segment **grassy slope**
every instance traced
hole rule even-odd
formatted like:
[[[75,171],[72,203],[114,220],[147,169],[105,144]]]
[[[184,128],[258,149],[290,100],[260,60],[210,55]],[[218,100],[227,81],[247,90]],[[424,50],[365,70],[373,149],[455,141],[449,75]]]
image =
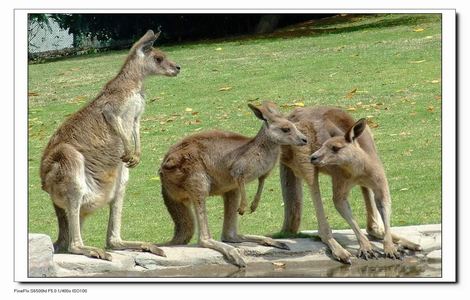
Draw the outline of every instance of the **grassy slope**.
[[[382,15],[350,18],[346,23],[339,18],[329,22],[307,24],[264,38],[251,38],[164,47],[164,51],[182,66],[182,73],[176,78],[149,78],[146,83],[147,105],[142,124],[143,157],[140,165],[131,171],[123,215],[123,238],[165,242],[172,236],[173,226],[160,195],[160,183],[156,174],[162,158],[169,147],[182,137],[195,131],[216,128],[254,135],[262,124],[246,108],[247,103],[270,99],[278,103],[286,113],[292,104],[301,102],[307,105],[336,105],[349,109],[355,118],[369,116],[378,127],[372,129],[389,179],[393,202],[393,225],[419,224],[440,222],[441,181],[440,106],[441,53],[440,19],[438,15]],[[67,115],[75,111],[95,96],[104,84],[117,73],[127,52],[119,51],[73,58],[29,66],[29,91],[38,94],[29,98],[29,230],[56,236],[56,221],[50,199],[41,189],[38,168],[42,151],[49,137]],[[277,167],[267,182],[263,198],[257,212],[240,218],[240,232],[260,235],[279,231],[283,218],[283,212]],[[84,234],[85,244],[104,246],[108,211],[104,209],[95,214],[85,223]],[[346,223],[332,206],[329,179],[324,177],[322,190],[327,213],[333,229],[348,228]],[[210,227],[215,238],[220,237],[223,203],[219,198],[209,198],[208,203]],[[359,190],[355,188],[349,201],[361,226],[365,225],[364,207]],[[313,229],[317,227],[310,199],[306,196],[301,229]],[[255,184],[250,184],[247,191],[251,198],[255,191]],[[351,97],[346,96],[352,89],[358,89]],[[218,91],[224,87],[231,87],[229,91]]]

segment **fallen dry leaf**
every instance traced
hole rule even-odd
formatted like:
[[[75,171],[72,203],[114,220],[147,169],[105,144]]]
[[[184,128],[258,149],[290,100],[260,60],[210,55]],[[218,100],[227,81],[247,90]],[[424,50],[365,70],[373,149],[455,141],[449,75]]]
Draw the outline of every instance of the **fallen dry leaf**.
[[[232,87],[230,86],[225,86],[227,87],[223,87],[218,90],[220,91],[228,91],[232,89]]]
[[[36,96],[39,96],[39,94],[35,92],[28,92],[28,96],[32,97]]]
[[[201,120],[197,119],[195,120],[193,120],[186,122],[186,124],[191,125],[196,125],[201,124]]]
[[[404,153],[405,156],[411,156],[413,151],[412,149],[408,149],[410,150],[405,150]]]
[[[356,108],[352,107],[349,107],[345,110],[350,111],[356,111]]]
[[[434,106],[433,105],[429,105],[431,106],[428,106],[427,111],[430,112],[434,112],[435,110]]]
[[[417,32],[422,32],[426,30],[423,28],[417,28],[412,31]]]
[[[302,102],[296,102],[295,101],[294,106],[303,107],[306,105]]]
[[[357,91],[357,88],[355,88],[353,89],[347,93],[345,97],[348,99],[351,99]]]
[[[222,115],[215,117],[218,119],[228,119],[228,113],[223,113]]]
[[[406,191],[410,189],[408,188],[404,188],[400,189],[400,191]]]
[[[287,266],[285,265],[287,264],[278,262],[274,262],[272,263],[275,268],[279,269],[283,269]]]
[[[418,61],[410,61],[409,63],[413,64],[417,64],[427,61],[425,60],[420,60]]]
[[[367,119],[367,123],[370,128],[378,128],[379,126],[379,124],[373,120],[373,116],[367,116],[366,119]]]
[[[214,50],[216,51],[221,51],[222,49],[223,48],[219,47]]]
[[[82,103],[86,101],[87,97],[85,96],[78,96],[74,98],[70,101],[68,102],[73,103]]]
[[[186,108],[185,109],[186,112],[191,112],[192,110],[193,109],[188,107]]]

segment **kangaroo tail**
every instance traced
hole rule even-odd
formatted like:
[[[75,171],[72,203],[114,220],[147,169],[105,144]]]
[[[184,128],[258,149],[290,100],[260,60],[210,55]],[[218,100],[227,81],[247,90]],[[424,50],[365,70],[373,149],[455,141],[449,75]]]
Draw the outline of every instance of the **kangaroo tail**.
[[[174,234],[173,239],[167,244],[173,245],[177,245],[188,244],[194,234],[195,229],[194,222],[194,218],[189,204],[182,202],[176,200],[171,197],[166,190],[162,183],[162,194],[166,207],[172,218],[175,225]]]
[[[53,203],[56,214],[59,228],[58,229],[58,236],[57,240],[54,244],[54,249],[55,253],[58,253],[67,252],[68,243],[69,237],[68,226],[68,222],[65,210]]]

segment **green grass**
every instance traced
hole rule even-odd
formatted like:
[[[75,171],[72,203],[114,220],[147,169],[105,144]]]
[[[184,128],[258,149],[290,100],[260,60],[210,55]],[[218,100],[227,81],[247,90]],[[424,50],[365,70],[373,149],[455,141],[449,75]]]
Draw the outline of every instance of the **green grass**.
[[[167,55],[182,66],[182,73],[176,78],[152,77],[145,84],[147,104],[141,127],[143,154],[141,164],[131,171],[123,212],[123,238],[160,242],[169,241],[174,227],[162,200],[157,172],[162,158],[170,146],[183,137],[194,132],[215,128],[237,132],[250,136],[255,135],[261,125],[246,106],[267,99],[275,101],[287,113],[295,102],[309,105],[334,105],[348,109],[355,118],[368,117],[379,126],[372,129],[380,155],[386,170],[391,190],[393,210],[392,226],[441,222],[441,46],[440,15],[388,15],[340,17],[328,21],[308,23],[285,29],[271,36],[245,37],[224,41],[206,42],[162,47]],[[96,95],[105,83],[116,74],[125,58],[126,50],[72,58],[29,66],[29,231],[49,234],[55,240],[57,233],[56,220],[50,197],[40,189],[39,165],[42,152],[49,138],[66,116],[77,110]],[[240,217],[240,233],[267,234],[279,231],[283,218],[282,198],[277,167],[267,181],[261,203],[256,213]],[[103,247],[109,210],[103,209],[88,218],[83,231],[85,244]],[[349,228],[332,205],[329,177],[322,177],[322,195],[329,220],[333,229]],[[219,197],[211,197],[207,202],[211,232],[216,239],[220,237],[223,218],[223,203]],[[301,230],[317,229],[313,206],[306,189]],[[361,226],[365,226],[364,206],[360,191],[356,187],[351,195],[350,202],[356,218]],[[254,196],[256,184],[251,183],[247,192],[250,198]],[[346,95],[354,89],[358,89],[350,98]],[[232,87],[227,91],[218,91],[224,87]]]

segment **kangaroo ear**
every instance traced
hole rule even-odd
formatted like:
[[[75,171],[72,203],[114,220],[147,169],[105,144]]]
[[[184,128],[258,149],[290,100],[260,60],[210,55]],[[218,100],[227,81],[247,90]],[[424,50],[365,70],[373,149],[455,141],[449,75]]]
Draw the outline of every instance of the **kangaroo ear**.
[[[153,45],[156,40],[160,35],[160,30],[156,35],[152,30],[148,30],[145,34],[145,35],[140,38],[135,44],[136,49],[137,51],[141,51],[143,53],[147,53],[151,50]]]
[[[280,116],[281,114],[278,109],[277,105],[273,102],[269,101],[264,101],[262,105],[267,111],[273,115],[275,115]]]
[[[255,116],[261,120],[266,121],[267,121],[267,120],[264,115],[261,109],[251,104],[248,104],[248,107],[254,112]]]
[[[363,118],[359,120],[346,132],[345,137],[346,141],[350,143],[352,142],[362,134],[366,127],[367,123],[365,118]]]

